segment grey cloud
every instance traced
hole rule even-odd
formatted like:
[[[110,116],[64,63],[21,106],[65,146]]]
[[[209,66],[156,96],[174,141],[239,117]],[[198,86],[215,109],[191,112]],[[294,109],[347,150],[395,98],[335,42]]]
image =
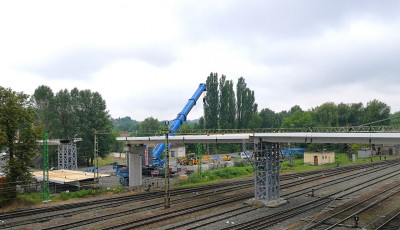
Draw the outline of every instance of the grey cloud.
[[[155,66],[160,67],[169,65],[176,60],[175,54],[169,46],[149,46],[146,47],[130,48],[123,49],[109,48],[110,49],[93,47],[77,48],[73,48],[67,51],[61,52],[54,56],[50,57],[46,60],[25,66],[26,70],[31,71],[46,78],[61,79],[84,79],[89,77],[94,72],[98,71],[106,65],[111,63],[114,61],[124,59],[135,59],[143,61]]]
[[[193,4],[183,4],[179,11],[187,31],[187,35],[193,39],[200,39],[215,38],[228,41],[241,42],[250,42],[254,39],[265,39],[266,43],[270,39],[282,39],[286,40],[304,38],[316,36],[322,31],[327,28],[333,28],[341,26],[355,15],[361,15],[367,17],[377,17],[386,20],[398,15],[399,7],[399,1],[366,1],[362,0],[354,1],[347,1],[343,0],[335,1],[324,1],[318,0],[300,1],[296,0],[284,1],[280,0],[272,1],[251,0],[249,1],[225,1],[226,6],[218,7],[213,7],[213,1],[207,3],[208,8],[200,8],[196,5],[197,1]]]

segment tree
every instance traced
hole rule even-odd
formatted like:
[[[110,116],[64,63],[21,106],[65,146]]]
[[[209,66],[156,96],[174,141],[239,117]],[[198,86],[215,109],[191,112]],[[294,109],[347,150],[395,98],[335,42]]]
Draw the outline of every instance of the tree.
[[[226,86],[228,93],[228,98],[229,96],[228,103],[229,103],[228,107],[229,115],[228,113],[228,118],[229,128],[235,128],[236,116],[236,101],[235,94],[233,86],[233,81],[231,80],[227,82],[227,86]]]
[[[371,124],[373,125],[387,125],[391,122],[389,120],[384,120],[390,118],[389,117],[390,113],[390,107],[386,104],[375,99],[372,101],[368,102],[363,114],[363,124],[365,124],[378,121],[383,120],[385,121],[383,121],[376,123]]]
[[[224,129],[229,129],[234,128],[236,111],[235,95],[233,89],[233,82],[228,80],[227,82],[226,77],[227,76],[223,75],[221,76],[219,83],[219,90],[220,94],[219,99],[219,128]]]
[[[400,111],[399,111],[395,113],[390,117],[392,117],[394,118],[390,120],[390,125],[400,127]]]
[[[112,119],[114,123],[114,128],[115,130],[132,132],[138,130],[138,124],[140,123],[135,120],[132,120],[131,117],[127,116],[126,117],[114,119]]]
[[[362,115],[364,111],[364,107],[362,103],[360,102],[361,103],[356,103],[350,104],[350,114],[348,120],[348,125],[352,126],[359,125],[362,123]]]
[[[315,122],[317,126],[330,127],[336,127],[338,124],[338,114],[336,105],[332,102],[327,102],[317,107],[313,110],[313,114],[315,118],[314,121]]]
[[[262,109],[259,114],[262,120],[261,127],[264,128],[278,128],[281,126],[282,120],[281,116],[273,111],[267,108],[263,109]]]
[[[247,86],[243,77],[238,78],[237,89],[237,118],[238,128],[247,128],[252,115],[257,113],[257,109],[258,105],[255,102],[255,98],[254,91],[250,90]]]
[[[93,164],[94,134],[95,130],[99,131],[103,134],[98,135],[99,153],[99,157],[105,157],[112,147],[116,145],[116,141],[112,132],[112,123],[106,107],[106,103],[99,93],[88,90],[80,90],[75,88],[70,91],[66,89],[60,90],[54,97],[50,88],[46,86],[41,86],[36,89],[32,100],[37,114],[46,114],[47,118],[41,121],[49,133],[49,138],[62,139],[68,139],[76,137],[81,137],[83,141],[78,143],[78,163],[86,162],[87,165]],[[54,155],[50,154],[50,157],[55,157]]]
[[[245,90],[247,86],[243,77],[240,77],[238,80],[236,93],[237,97],[237,124],[238,128],[243,128],[243,117],[242,119],[243,113],[243,100],[244,102],[243,95]]]
[[[152,118],[154,117],[151,117],[147,118],[143,121],[139,123],[139,132],[149,136],[155,135],[154,131],[159,131],[160,129],[160,125],[158,119]]]
[[[292,116],[296,111],[304,112],[299,105],[296,105],[292,107],[291,108],[288,113],[288,116]]]
[[[24,187],[30,183],[32,177],[29,168],[33,166],[31,159],[36,153],[38,146],[37,142],[40,138],[41,128],[34,125],[34,116],[35,114],[28,99],[28,95],[0,87],[0,148],[8,151],[9,155],[8,165],[5,167],[6,183],[6,187],[5,191],[9,191],[8,198],[12,198],[16,196],[16,186],[19,185]]]
[[[218,77],[217,73],[210,73],[210,74],[207,78],[206,82],[207,88],[207,92],[205,96],[204,111],[204,115],[206,127],[208,129],[217,129],[218,127],[218,114],[219,100],[218,81]]]
[[[263,120],[262,120],[261,116],[257,114],[253,114],[249,122],[248,123],[248,128],[261,128]]]
[[[289,117],[283,119],[282,126],[284,128],[298,128],[311,127],[313,123],[312,120],[311,112],[310,111],[304,112],[299,111],[301,110],[296,110],[298,111],[294,112],[293,116]]]
[[[53,109],[54,101],[54,94],[52,90],[48,87],[43,85],[37,88],[31,98],[32,105],[35,111],[35,120],[37,124],[43,126],[45,132],[50,136],[54,135],[51,133],[53,129],[52,126],[55,123],[53,114],[54,112],[54,107]]]

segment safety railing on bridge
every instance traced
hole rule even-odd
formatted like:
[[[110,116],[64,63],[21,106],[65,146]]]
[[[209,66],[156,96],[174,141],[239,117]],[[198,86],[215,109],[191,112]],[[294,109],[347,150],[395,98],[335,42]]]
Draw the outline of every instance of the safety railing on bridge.
[[[348,126],[344,127],[311,127],[289,128],[266,128],[244,129],[198,129],[178,130],[175,135],[200,135],[223,134],[229,134],[252,133],[284,133],[297,132],[336,133],[363,133],[367,132],[382,133],[396,133],[400,132],[400,126]],[[148,130],[143,132],[135,131],[137,132],[132,132],[130,136],[138,136],[136,137],[145,136],[161,136],[162,134],[160,130]]]

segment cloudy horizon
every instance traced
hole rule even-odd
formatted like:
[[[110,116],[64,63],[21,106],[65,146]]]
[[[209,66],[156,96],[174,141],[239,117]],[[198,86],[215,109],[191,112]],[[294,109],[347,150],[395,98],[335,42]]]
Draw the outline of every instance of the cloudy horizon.
[[[151,116],[160,120],[171,120],[178,114],[200,84],[204,82],[211,72],[225,75],[236,84],[239,77],[244,77],[249,88],[254,91],[259,110],[268,108],[276,112],[289,109],[296,104],[306,111],[327,102],[342,103],[366,103],[375,99],[390,105],[392,113],[400,111],[400,65],[396,64],[400,54],[400,1],[321,1],[317,0],[249,1],[230,0],[208,1],[28,1],[5,1],[0,3],[0,27],[3,35],[0,41],[0,86],[31,94],[39,85],[48,85],[55,93],[62,89],[88,89],[99,92],[107,104],[107,108],[113,118],[129,116],[140,121]],[[201,99],[189,115],[188,120],[198,119],[204,113]]]

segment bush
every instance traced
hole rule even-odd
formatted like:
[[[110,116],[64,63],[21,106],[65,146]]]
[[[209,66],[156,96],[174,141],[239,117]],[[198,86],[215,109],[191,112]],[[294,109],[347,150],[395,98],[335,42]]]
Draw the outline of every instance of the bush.
[[[245,167],[247,164],[243,159],[235,157],[234,160],[234,167]]]
[[[82,198],[86,197],[91,196],[96,192],[92,189],[85,189],[87,190],[82,190],[74,192],[62,192],[60,196],[61,201],[62,200],[65,200],[73,198]]]
[[[229,179],[240,177],[248,176],[252,174],[253,173],[253,169],[250,165],[245,167],[237,167],[229,168],[231,167],[217,169],[215,170],[207,171],[201,174],[190,174],[188,183],[204,183],[214,181],[216,180]]]

